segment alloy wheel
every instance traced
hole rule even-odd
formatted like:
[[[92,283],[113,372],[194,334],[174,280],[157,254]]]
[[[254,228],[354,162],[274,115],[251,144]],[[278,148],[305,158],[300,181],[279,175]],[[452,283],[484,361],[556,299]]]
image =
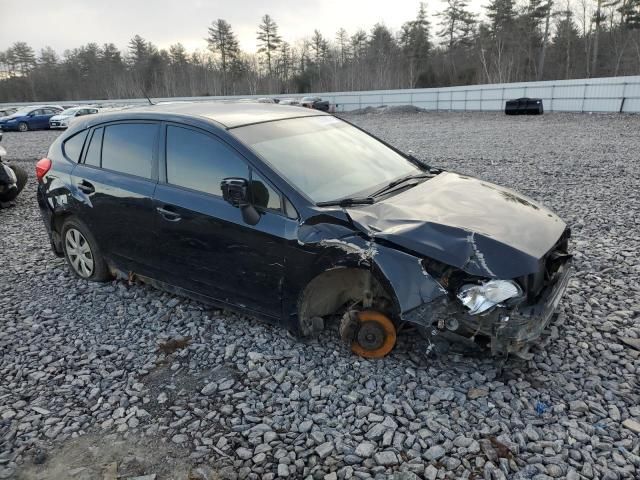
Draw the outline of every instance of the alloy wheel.
[[[18,128],[20,132],[24,132],[28,131],[28,125],[24,122],[20,122],[18,126]]]
[[[70,228],[65,235],[65,249],[71,265],[75,272],[80,276],[84,278],[88,278],[93,274],[94,268],[94,258],[89,243],[81,232],[74,228]]]

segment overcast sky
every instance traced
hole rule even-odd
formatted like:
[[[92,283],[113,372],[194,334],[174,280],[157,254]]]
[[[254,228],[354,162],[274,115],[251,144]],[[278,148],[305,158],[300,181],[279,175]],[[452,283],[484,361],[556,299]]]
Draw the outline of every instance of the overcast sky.
[[[338,29],[342,26],[352,35],[359,27],[369,31],[375,23],[380,22],[397,31],[404,22],[415,17],[420,0],[147,0],[30,0],[26,3],[9,0],[0,0],[0,50],[4,50],[17,40],[27,41],[35,50],[49,45],[59,52],[91,42],[102,43],[113,42],[121,49],[125,49],[130,38],[138,34],[162,48],[181,41],[188,50],[204,49],[208,27],[214,19],[223,18],[231,24],[240,41],[242,49],[249,52],[256,51],[256,30],[263,14],[269,13],[277,23],[284,39],[292,43],[311,35],[316,27],[326,37],[333,40]],[[430,14],[443,9],[445,3],[441,0],[426,2]],[[471,9],[478,13],[489,0],[470,0]]]

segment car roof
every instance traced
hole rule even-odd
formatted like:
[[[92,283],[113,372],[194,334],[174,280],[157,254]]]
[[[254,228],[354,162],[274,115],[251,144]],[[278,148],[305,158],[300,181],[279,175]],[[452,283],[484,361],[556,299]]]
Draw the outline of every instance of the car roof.
[[[201,117],[212,120],[228,128],[233,128],[245,125],[292,118],[325,115],[326,113],[315,110],[306,110],[295,107],[290,107],[267,103],[260,103],[212,101],[208,102],[185,102],[163,103],[133,108],[118,112],[118,114],[144,113],[180,115]]]

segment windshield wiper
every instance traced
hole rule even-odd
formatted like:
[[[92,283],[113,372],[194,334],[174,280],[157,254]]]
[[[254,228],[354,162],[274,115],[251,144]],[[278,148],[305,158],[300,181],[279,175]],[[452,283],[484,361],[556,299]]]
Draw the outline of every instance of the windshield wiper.
[[[371,197],[376,197],[388,192],[395,187],[404,183],[410,180],[416,179],[427,178],[431,176],[430,174],[426,173],[419,174],[414,174],[406,176],[400,178],[390,182],[386,186],[371,194]]]
[[[316,203],[317,206],[339,206],[343,207],[355,205],[368,204],[372,204],[376,201],[373,197],[369,196],[370,197],[354,197],[339,199],[340,200],[325,201]]]

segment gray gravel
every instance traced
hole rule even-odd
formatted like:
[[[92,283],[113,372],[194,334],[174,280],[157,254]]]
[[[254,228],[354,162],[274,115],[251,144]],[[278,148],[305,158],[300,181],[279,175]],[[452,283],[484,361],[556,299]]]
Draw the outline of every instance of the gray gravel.
[[[0,479],[9,478],[43,462],[44,473],[61,446],[97,435],[167,445],[166,462],[173,455],[192,465],[194,478],[352,478],[619,479],[640,477],[640,353],[619,341],[620,336],[640,338],[639,186],[640,117],[556,114],[526,118],[508,118],[498,114],[371,114],[349,116],[350,120],[431,163],[510,186],[550,206],[572,226],[576,272],[556,321],[529,362],[510,360],[503,368],[493,359],[449,354],[434,359],[423,357],[421,343],[401,334],[398,347],[388,358],[374,362],[356,358],[340,345],[333,330],[306,344],[287,337],[284,330],[139,285],[89,283],[75,279],[50,251],[35,202],[33,178],[14,208],[0,211],[1,290],[0,327]],[[6,134],[4,143],[11,157],[32,168],[33,160],[45,154],[54,132]],[[157,348],[171,338],[177,346],[185,337],[192,337],[185,349]],[[161,465],[147,465],[143,473],[167,478]],[[69,479],[83,476],[76,465],[62,476]]]

